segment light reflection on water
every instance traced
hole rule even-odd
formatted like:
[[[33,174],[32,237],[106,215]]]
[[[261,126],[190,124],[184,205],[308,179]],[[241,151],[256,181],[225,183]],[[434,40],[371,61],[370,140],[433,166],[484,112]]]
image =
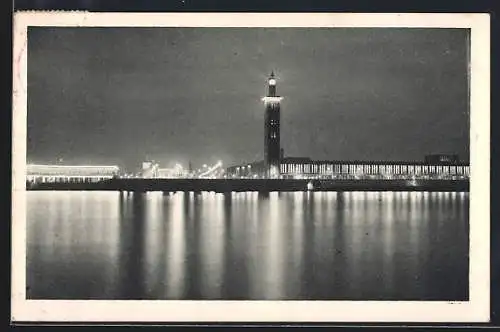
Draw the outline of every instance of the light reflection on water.
[[[28,219],[27,290],[28,298],[46,299],[266,299],[435,300],[465,300],[468,296],[468,222],[469,197],[467,193],[370,192],[305,192],[260,194],[253,192],[223,194],[207,193],[178,193],[169,195],[160,193],[70,192],[28,192]]]

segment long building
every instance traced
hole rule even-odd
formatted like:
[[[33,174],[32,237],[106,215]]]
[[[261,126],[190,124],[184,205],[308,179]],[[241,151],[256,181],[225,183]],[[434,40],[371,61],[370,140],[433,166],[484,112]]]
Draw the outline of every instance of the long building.
[[[462,162],[432,162],[427,160],[421,161],[344,161],[312,160],[309,158],[283,158],[280,162],[280,178],[289,179],[409,179],[413,178],[418,179],[468,179],[470,175],[469,164]],[[263,162],[255,162],[229,167],[226,172],[226,177],[231,178],[266,178],[266,169]]]
[[[27,173],[26,177],[27,181],[32,183],[45,182],[59,182],[74,183],[97,182],[119,176],[120,170],[118,166],[112,165],[105,166],[93,165],[53,165],[31,164],[27,164]]]

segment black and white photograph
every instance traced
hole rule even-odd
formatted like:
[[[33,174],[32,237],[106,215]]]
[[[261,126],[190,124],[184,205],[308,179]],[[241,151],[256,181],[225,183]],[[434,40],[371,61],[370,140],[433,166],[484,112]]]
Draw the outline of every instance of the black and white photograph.
[[[463,24],[432,26],[433,19],[406,28],[404,17],[396,17],[403,25],[348,25],[334,25],[337,16],[311,15],[312,26],[278,24],[270,14],[246,20],[246,15],[227,14],[213,24],[182,24],[183,14],[165,19],[161,25],[143,15],[141,24],[112,23],[120,15],[78,14],[59,21],[55,12],[53,20],[34,14],[43,24],[23,23],[24,31],[14,56],[15,105],[14,112],[15,160],[23,162],[15,178],[17,186],[20,227],[14,229],[14,243],[24,260],[18,270],[21,301],[50,303],[54,300],[75,301],[97,310],[101,304],[152,303],[182,303],[227,304],[226,311],[248,303],[294,305],[289,315],[317,310],[319,303],[355,306],[392,304],[408,314],[416,314],[407,304],[430,305],[420,321],[433,320],[429,313],[442,314],[445,320],[482,319],[489,313],[483,282],[488,282],[488,268],[475,264],[487,250],[489,217],[480,213],[489,203],[487,186],[488,134],[488,90],[474,87],[481,79],[473,69],[488,69],[487,59],[474,48],[480,35],[471,26],[475,15],[467,16]],[[383,308],[377,315],[359,315],[359,319],[390,316]],[[458,310],[457,318],[436,309]],[[124,320],[139,313],[123,309]],[[470,312],[469,304],[487,304]],[[175,305],[159,319],[168,320]],[[333,26],[318,26],[319,22],[332,22]]]

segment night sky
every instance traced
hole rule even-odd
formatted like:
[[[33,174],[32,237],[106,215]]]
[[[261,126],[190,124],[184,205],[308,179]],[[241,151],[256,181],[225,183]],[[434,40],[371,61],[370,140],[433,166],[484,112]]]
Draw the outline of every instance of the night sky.
[[[462,160],[468,161],[469,139],[466,29],[367,29],[355,28],[337,29],[173,28],[36,28],[28,29],[28,162],[52,163],[61,158],[66,163],[115,164],[131,169],[138,167],[143,160],[154,159],[164,167],[179,162],[185,165],[191,160],[194,167],[222,160],[226,166],[263,159],[264,106],[261,100],[266,91],[266,78],[273,69],[278,77],[278,94],[283,96],[281,119],[281,144],[287,156],[303,156],[325,160],[421,160],[427,153],[458,153]]]

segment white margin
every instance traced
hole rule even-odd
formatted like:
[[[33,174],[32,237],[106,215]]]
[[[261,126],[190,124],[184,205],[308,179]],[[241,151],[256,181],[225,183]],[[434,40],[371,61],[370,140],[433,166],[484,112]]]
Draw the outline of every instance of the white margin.
[[[32,322],[206,322],[391,322],[488,322],[490,311],[490,232],[489,198],[490,146],[490,49],[490,20],[488,14],[412,14],[294,13],[129,13],[42,12],[16,12],[14,16],[13,88],[12,215],[12,270],[11,321]],[[471,28],[471,73],[470,154],[471,179],[470,196],[470,299],[466,302],[385,301],[100,301],[65,301],[26,300],[26,219],[25,180],[26,164],[27,109],[27,26],[59,26],[188,27],[398,27]]]

